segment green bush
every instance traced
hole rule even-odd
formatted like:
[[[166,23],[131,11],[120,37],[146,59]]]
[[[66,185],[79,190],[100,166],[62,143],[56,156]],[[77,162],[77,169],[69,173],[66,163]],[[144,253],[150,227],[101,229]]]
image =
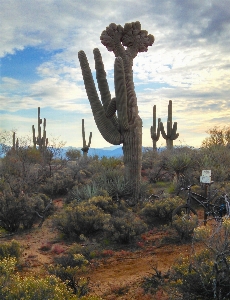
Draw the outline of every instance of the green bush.
[[[70,189],[73,187],[74,183],[73,179],[64,169],[62,172],[60,171],[56,173],[51,177],[46,178],[45,182],[44,183],[40,185],[40,192],[52,197],[59,195],[65,195],[68,193],[68,189]]]
[[[129,243],[134,240],[135,236],[136,237],[147,230],[147,226],[140,218],[130,211],[124,212],[119,210],[116,214],[111,217],[105,225],[104,227],[107,237],[113,241],[117,242],[118,243]]]
[[[171,277],[171,283],[180,291],[183,296],[183,299],[187,299],[196,300],[194,299],[210,300],[215,299],[219,300],[230,299],[230,284],[229,286],[230,278],[230,253],[229,249],[230,227],[230,219],[224,219],[223,223],[212,230],[204,226],[196,228],[194,231],[194,238],[201,243],[203,242],[204,247],[205,248],[196,252],[196,248],[193,247],[193,252],[191,256],[181,257],[172,268]]]
[[[56,299],[57,300],[62,299],[71,300],[78,299],[59,279],[54,276],[50,276],[43,278],[38,279],[33,277],[21,277],[18,273],[14,274],[15,270],[16,262],[16,258],[5,258],[0,261],[0,299],[11,300],[21,299],[30,300]]]
[[[177,197],[173,197],[175,198],[168,198],[157,200],[153,203],[146,203],[145,207],[141,210],[141,215],[148,224],[152,224],[156,222],[156,218],[157,219],[166,223],[168,223],[172,221],[172,214],[173,210],[184,202],[181,198]]]
[[[181,239],[181,240],[185,239],[186,240],[191,238],[195,228],[198,226],[198,219],[197,215],[192,215],[183,214],[179,215],[175,215],[173,218],[172,224],[174,228],[175,228]]]
[[[89,289],[88,290],[88,286],[89,280],[86,278],[81,276],[87,269],[88,262],[84,257],[82,254],[75,254],[72,256],[68,255],[67,257],[65,254],[65,260],[63,257],[61,261],[59,262],[63,262],[61,264],[51,265],[48,268],[49,273],[54,275],[61,279],[63,283],[64,281],[74,292],[74,293],[80,297],[86,295]]]
[[[20,258],[21,252],[20,244],[17,241],[13,240],[11,242],[7,242],[3,243],[0,244],[0,259],[2,259],[6,257],[14,257],[18,260]]]
[[[23,229],[27,229],[32,227],[34,223],[38,220],[38,214],[42,215],[42,213],[45,208],[51,199],[42,194],[33,194],[29,195],[21,193],[17,198],[11,191],[7,190],[0,194],[0,226],[6,230],[10,232],[14,232],[18,230],[21,225]]]
[[[74,254],[81,254],[88,260],[90,260],[96,257],[101,250],[101,248],[99,244],[95,243],[87,243],[84,245],[79,244],[75,243],[69,248],[68,255],[70,258],[71,256],[71,261]]]
[[[106,213],[113,214],[118,208],[118,204],[113,201],[111,197],[107,196],[99,196],[95,197],[91,197],[93,198],[89,199],[89,203],[93,204],[101,209]]]
[[[35,277],[31,276],[21,276],[17,273],[15,273],[15,269],[17,261],[15,257],[8,257],[6,258],[0,259],[0,299],[9,300],[19,300],[17,299],[31,300],[79,300],[79,296],[75,295],[71,289],[60,279],[53,275],[47,276],[40,278]],[[102,300],[100,297],[94,296],[82,296],[81,300]]]
[[[73,202],[65,208],[63,212],[59,214],[54,216],[54,224],[61,232],[65,234],[66,237],[73,238],[79,238],[80,235],[83,234],[87,237],[88,236],[99,231],[102,231],[105,223],[110,217],[110,214],[105,214],[103,210],[95,205],[88,202],[83,202],[79,204]]]

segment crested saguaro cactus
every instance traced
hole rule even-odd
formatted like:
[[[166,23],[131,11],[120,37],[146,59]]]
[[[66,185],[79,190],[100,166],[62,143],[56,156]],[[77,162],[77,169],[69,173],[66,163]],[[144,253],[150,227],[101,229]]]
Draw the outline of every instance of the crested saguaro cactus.
[[[124,27],[111,23],[102,33],[100,38],[103,45],[107,47],[108,51],[112,51],[115,55],[114,73],[115,97],[111,97],[102,59],[99,49],[94,49],[94,56],[96,72],[96,76],[101,97],[101,102],[98,96],[89,65],[85,54],[82,50],[78,54],[86,90],[97,127],[105,140],[112,144],[116,145],[123,144],[123,148],[125,171],[125,179],[127,183],[132,184],[133,190],[133,197],[136,202],[139,196],[141,175],[142,147],[142,121],[138,114],[137,100],[134,87],[132,67],[133,65],[133,59],[137,56],[138,52],[146,52],[153,43],[155,38],[151,35],[148,35],[148,31],[141,30],[141,25],[138,21],[131,23],[126,23]]]
[[[160,124],[161,120],[162,119],[158,118],[158,125],[156,129],[156,105],[154,105],[153,108],[153,126],[151,126],[150,130],[152,141],[153,139],[153,150],[157,150],[156,143],[159,139],[160,135]]]
[[[40,117],[40,107],[38,107],[38,136],[36,137],[35,133],[35,129],[34,125],[32,125],[33,141],[34,147],[35,149],[37,144],[40,152],[42,152],[47,148],[48,142],[48,138],[46,138],[46,120],[44,117],[43,124],[43,135],[42,137],[42,132],[41,128],[42,120]]]
[[[84,123],[84,119],[82,119],[82,132],[83,144],[83,148],[81,149],[83,153],[83,156],[86,157],[89,149],[90,147],[92,136],[92,132],[90,132],[88,145],[86,144],[85,135]]]
[[[162,136],[166,141],[166,145],[168,149],[172,149],[173,147],[173,140],[175,140],[178,138],[179,134],[180,133],[176,133],[177,129],[177,122],[174,122],[173,127],[172,124],[172,100],[169,100],[168,109],[167,127],[167,133],[165,132],[164,127],[162,122],[160,122],[160,129]]]

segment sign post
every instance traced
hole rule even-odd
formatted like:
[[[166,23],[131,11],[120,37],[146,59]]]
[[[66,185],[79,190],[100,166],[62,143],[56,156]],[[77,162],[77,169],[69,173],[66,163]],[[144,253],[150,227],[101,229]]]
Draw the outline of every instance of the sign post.
[[[209,192],[208,191],[208,185],[210,188],[211,179],[211,170],[202,170],[202,175],[200,177],[200,182],[204,184],[205,186],[205,197],[208,198],[208,193],[209,193],[209,196],[210,194],[210,190],[209,188]],[[204,225],[206,225],[207,221],[207,216],[204,210]]]

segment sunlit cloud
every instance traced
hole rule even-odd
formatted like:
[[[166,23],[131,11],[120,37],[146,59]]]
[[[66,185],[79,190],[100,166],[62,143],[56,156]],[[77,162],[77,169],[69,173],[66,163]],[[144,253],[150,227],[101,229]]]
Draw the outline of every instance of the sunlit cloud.
[[[93,48],[98,47],[101,52],[112,96],[114,96],[114,54],[108,51],[100,42],[100,33],[112,22],[123,25],[127,22],[140,21],[144,29],[155,36],[155,42],[146,53],[139,53],[133,64],[133,76],[137,94],[139,114],[143,121],[143,145],[151,145],[150,128],[152,124],[152,106],[157,105],[157,118],[161,118],[165,125],[167,118],[168,101],[173,100],[173,121],[178,122],[179,139],[174,143],[191,143],[197,146],[205,136],[208,129],[216,125],[223,126],[229,122],[230,40],[230,7],[227,0],[193,1],[166,1],[146,0],[134,3],[130,0],[121,1],[115,0],[111,1],[103,0],[82,2],[70,0],[64,1],[25,1],[10,0],[1,2],[0,7],[1,28],[4,33],[0,47],[0,57],[10,59],[32,49],[39,49],[41,56],[34,67],[28,63],[28,76],[20,76],[20,66],[12,66],[9,74],[2,73],[0,78],[1,90],[0,100],[1,108],[1,128],[9,128],[9,124],[15,125],[22,134],[26,132],[26,127],[31,120],[29,114],[39,106],[44,114],[48,113],[49,135],[58,132],[66,138],[68,144],[78,145],[81,141],[81,119],[84,118],[89,131],[93,131],[92,143],[96,147],[108,146],[101,136],[96,127],[84,86],[77,52],[84,49],[94,76]],[[21,111],[28,111],[28,118],[20,116]],[[162,139],[159,143],[166,142]]]

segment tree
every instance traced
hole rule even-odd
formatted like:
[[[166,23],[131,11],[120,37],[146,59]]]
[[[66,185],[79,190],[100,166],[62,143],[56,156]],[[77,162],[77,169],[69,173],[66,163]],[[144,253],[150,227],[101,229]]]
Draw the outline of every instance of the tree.
[[[84,51],[80,51],[78,55],[82,71],[83,78],[87,94],[91,107],[97,127],[105,140],[114,145],[118,145],[123,143],[123,147],[125,171],[125,178],[126,182],[132,184],[133,190],[133,197],[135,201],[139,198],[141,175],[142,147],[142,121],[138,114],[137,98],[134,87],[132,65],[133,67],[133,59],[137,56],[138,52],[146,52],[149,46],[153,45],[154,37],[144,30],[141,30],[141,25],[139,21],[131,23],[126,23],[124,27],[111,23],[102,33],[100,38],[103,45],[107,47],[108,51],[112,51],[115,55],[114,75],[115,91],[115,98],[111,97],[102,59],[99,49],[94,49],[94,56],[96,71],[96,76],[101,97],[100,101],[94,82],[87,58]]]
[[[67,151],[66,150],[66,154],[67,160],[71,160],[73,161],[77,160],[81,157],[81,153],[80,150],[72,148],[73,147],[69,147]]]
[[[207,131],[207,132],[209,135],[209,137],[205,138],[202,142],[202,147],[207,148],[209,148],[213,146],[223,146],[230,145],[230,126],[225,126],[221,128],[222,127],[215,126]]]
[[[12,148],[13,144],[13,136],[15,133],[15,131],[14,130],[8,131],[4,130],[0,130],[0,156],[5,156],[6,153]]]

